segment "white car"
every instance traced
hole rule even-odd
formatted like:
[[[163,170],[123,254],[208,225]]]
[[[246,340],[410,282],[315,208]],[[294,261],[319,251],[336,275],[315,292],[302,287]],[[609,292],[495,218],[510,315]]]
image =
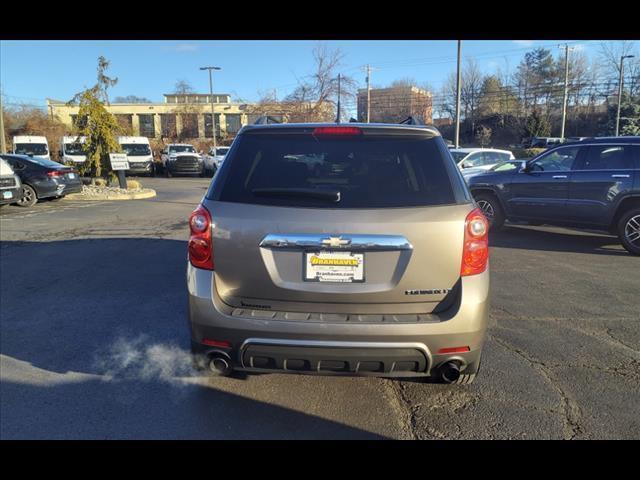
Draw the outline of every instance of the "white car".
[[[86,136],[62,136],[61,141],[59,155],[62,164],[71,164],[80,165],[86,161],[86,154],[84,151],[83,146],[86,142]]]
[[[461,170],[469,168],[484,170],[489,170],[497,164],[516,159],[511,151],[505,150],[485,148],[455,148],[449,150],[455,162]]]
[[[204,158],[196,150],[192,144],[167,144],[161,152],[161,160],[163,169],[166,175],[170,176],[174,173],[197,174],[202,175],[206,169],[206,162],[203,167]]]
[[[215,173],[222,163],[230,147],[211,147],[208,155],[205,159],[205,166],[207,171]]]

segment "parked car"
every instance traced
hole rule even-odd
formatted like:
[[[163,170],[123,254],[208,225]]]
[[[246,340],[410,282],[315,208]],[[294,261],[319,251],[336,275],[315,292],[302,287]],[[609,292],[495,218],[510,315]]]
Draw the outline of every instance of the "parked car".
[[[0,158],[0,206],[14,203],[22,197],[22,188],[20,178],[15,173],[9,164],[2,158]]]
[[[522,144],[522,148],[549,148],[563,143],[563,139],[559,137],[532,137],[523,140]]]
[[[475,199],[489,220],[493,229],[499,229],[506,220],[522,220],[531,222],[602,230],[618,235],[623,246],[632,254],[640,255],[640,137],[612,137],[587,140],[559,146],[546,151],[528,161],[523,169],[488,173],[470,178],[468,184]]]
[[[506,161],[515,159],[511,151],[506,150],[479,148],[450,148],[449,151],[460,169],[462,170],[470,168],[474,168],[487,170],[499,163]]]
[[[170,177],[175,174],[195,174],[203,176],[205,172],[204,160],[191,144],[169,144],[161,151],[161,157],[162,167],[166,176]]]
[[[229,150],[229,147],[211,147],[208,154],[205,158],[205,168],[210,174],[214,174],[218,169],[222,163],[226,155]]]
[[[148,137],[123,136],[119,136],[118,141],[123,151],[127,156],[130,168],[126,172],[127,175],[136,175],[145,174],[151,176],[155,175],[155,164]]]
[[[483,174],[496,171],[500,172],[504,171],[508,171],[522,168],[526,163],[527,159],[518,159],[499,163],[488,169],[480,168],[469,168],[462,170],[462,174],[465,181],[477,175]]]
[[[50,160],[50,153],[47,139],[43,136],[15,136],[13,139],[13,148],[12,152],[15,154],[32,156],[36,158],[40,158]]]
[[[86,142],[86,136],[63,136],[61,139],[59,157],[63,161],[60,163],[75,165],[82,165],[86,160],[86,154],[84,150],[84,145]]]
[[[411,125],[361,124],[267,124],[243,126],[202,201],[190,217],[187,276],[192,346],[195,364],[226,376],[236,369],[245,371],[400,377],[434,377],[448,383],[471,383],[478,373],[488,317],[489,287],[488,252],[488,223],[475,204],[438,131],[434,127]],[[324,168],[304,164],[304,158],[316,160],[321,155]]]
[[[22,196],[16,201],[17,205],[26,207],[34,205],[39,200],[45,198],[61,198],[70,193],[77,193],[82,191],[82,183],[76,170],[54,161],[22,155],[7,155],[0,155],[20,178],[22,185]]]

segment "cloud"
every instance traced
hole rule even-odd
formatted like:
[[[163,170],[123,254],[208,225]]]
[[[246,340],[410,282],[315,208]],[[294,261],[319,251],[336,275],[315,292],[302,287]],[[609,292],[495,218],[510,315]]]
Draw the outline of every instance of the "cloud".
[[[182,53],[187,52],[194,52],[200,49],[200,45],[192,43],[181,43],[179,44],[173,45],[165,47],[165,49],[170,51]]]
[[[536,42],[535,40],[513,40],[513,43],[523,47],[529,47],[533,46]]]

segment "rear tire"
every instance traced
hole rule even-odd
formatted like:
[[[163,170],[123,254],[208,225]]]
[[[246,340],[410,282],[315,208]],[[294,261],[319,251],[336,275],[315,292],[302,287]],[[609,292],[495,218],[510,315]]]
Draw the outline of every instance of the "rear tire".
[[[37,195],[35,191],[31,186],[24,184],[22,187],[22,196],[16,204],[21,207],[30,207],[36,204],[38,200]]]
[[[486,193],[481,193],[474,197],[476,202],[489,222],[490,230],[499,231],[505,223],[505,216],[501,206],[496,196]]]
[[[633,208],[622,215],[617,226],[617,232],[621,242],[625,249],[631,254],[640,256],[640,208]]]

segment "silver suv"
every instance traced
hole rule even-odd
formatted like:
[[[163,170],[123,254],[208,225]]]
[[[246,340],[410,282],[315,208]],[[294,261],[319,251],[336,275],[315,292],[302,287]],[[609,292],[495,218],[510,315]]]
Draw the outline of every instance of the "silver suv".
[[[449,383],[471,383],[478,372],[487,323],[489,302],[488,223],[475,204],[438,130],[426,126],[351,123],[254,125],[242,128],[204,198],[191,216],[187,276],[192,347],[196,365],[222,375],[230,375],[234,369],[252,372],[266,372],[397,377],[431,377]]]

